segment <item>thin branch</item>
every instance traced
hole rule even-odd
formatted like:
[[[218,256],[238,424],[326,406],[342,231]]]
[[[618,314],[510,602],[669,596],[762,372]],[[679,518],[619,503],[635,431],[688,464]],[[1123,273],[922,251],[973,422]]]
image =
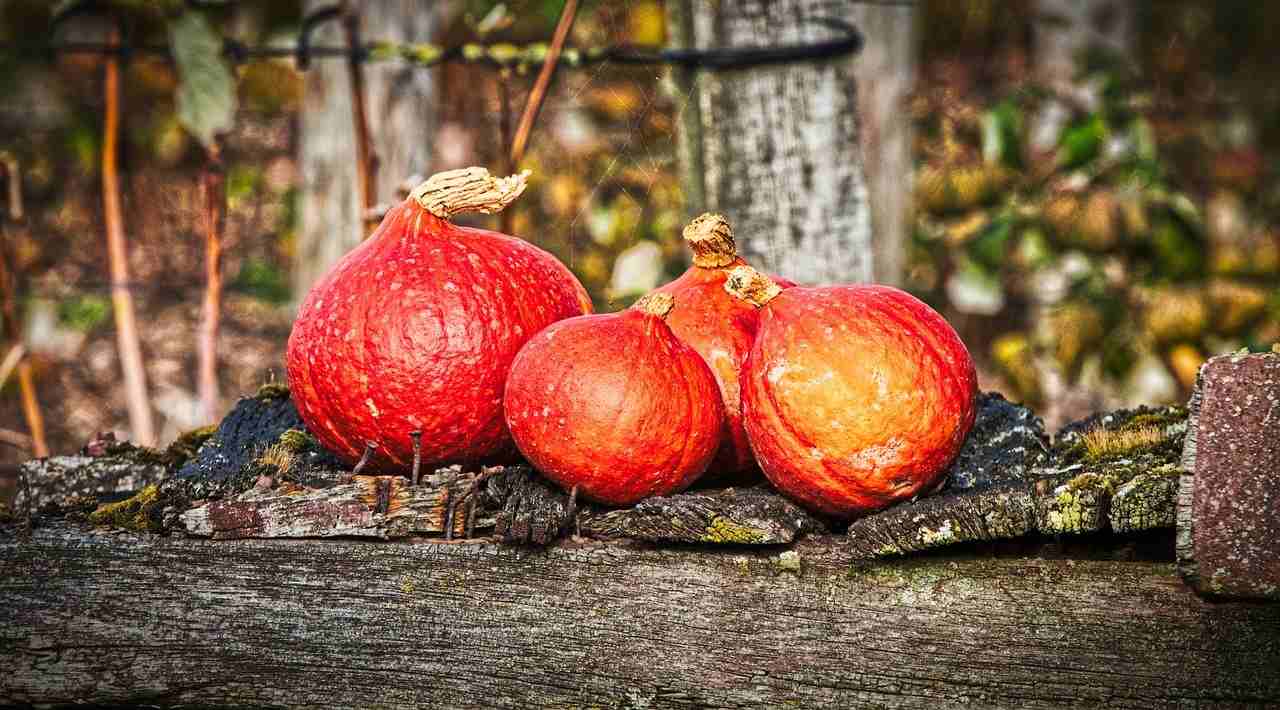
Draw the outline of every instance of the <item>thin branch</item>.
[[[26,353],[25,345],[21,342],[16,342],[9,350],[3,360],[0,360],[0,391],[7,383],[8,379],[12,374],[24,357]]]
[[[4,383],[13,367],[17,370],[20,394],[25,419],[29,429],[32,443],[30,450],[38,457],[45,457],[49,455],[44,423],[36,394],[33,370],[29,361],[24,357],[25,351],[18,317],[16,276],[10,271],[7,255],[7,244],[0,242],[0,314],[3,320],[3,331],[6,339],[15,344],[0,368],[0,387]],[[24,213],[20,186],[21,174],[16,158],[6,153],[1,161],[8,184],[8,206],[5,226],[20,219]]]
[[[578,0],[566,0],[547,52],[546,58],[528,98],[510,148],[510,161],[513,167],[518,166],[524,155],[532,129],[541,109],[554,74],[566,40],[576,17],[578,6]]]
[[[510,146],[508,157],[508,174],[514,173],[524,156],[531,133],[548,91],[570,30],[576,17],[579,0],[566,0],[556,27],[543,64],[528,97],[513,138],[507,143],[508,136],[504,130],[503,143]],[[506,210],[500,215],[501,231],[509,233],[513,230],[514,210]],[[502,87],[505,111],[507,95],[507,80],[511,72],[503,72]],[[505,124],[510,119],[503,119]]]
[[[357,160],[356,167],[364,236],[368,236],[377,225],[377,221],[371,219],[371,211],[376,203],[376,182],[379,159],[373,148],[366,101],[360,33],[360,17],[357,10],[348,5],[344,8],[342,22],[349,50],[348,69],[355,133]]]
[[[117,333],[117,343],[121,364],[131,431],[138,444],[154,446],[156,439],[131,291],[127,287],[129,280],[127,257],[128,251],[123,222],[117,167],[117,151],[119,138],[120,58],[110,54],[106,60],[106,72],[104,86],[106,104],[102,156],[102,180],[109,267],[112,284],[112,300]],[[112,27],[110,41],[115,44],[119,39],[119,28]]]
[[[0,444],[5,444],[24,451],[32,451],[34,444],[32,437],[26,434],[16,431],[0,428]],[[38,453],[36,457],[41,457]],[[44,456],[48,456],[47,452]]]
[[[205,239],[205,288],[198,339],[198,376],[197,385],[202,421],[212,423],[216,421],[220,410],[220,397],[217,373],[217,341],[220,324],[222,292],[221,260],[223,231],[225,220],[225,175],[219,149],[216,142],[209,150],[200,181],[200,188],[204,210],[202,214]]]

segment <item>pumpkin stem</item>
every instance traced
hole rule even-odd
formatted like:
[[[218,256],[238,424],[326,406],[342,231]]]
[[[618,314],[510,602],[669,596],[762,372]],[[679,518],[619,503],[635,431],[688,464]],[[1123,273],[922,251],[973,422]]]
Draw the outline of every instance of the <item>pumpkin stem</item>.
[[[761,308],[781,293],[782,289],[766,275],[747,265],[741,265],[730,270],[724,285],[725,291],[737,298]]]
[[[693,220],[683,229],[682,236],[693,252],[693,265],[703,268],[718,268],[730,265],[737,259],[736,245],[730,225],[723,215],[712,213],[704,213]]]
[[[480,167],[471,167],[438,173],[430,177],[420,184],[411,192],[410,197],[432,214],[444,220],[450,220],[454,215],[471,212],[493,214],[501,211],[519,196],[527,186],[530,170],[504,178],[492,177],[487,169]]]
[[[632,307],[643,311],[649,314],[665,319],[674,306],[675,300],[673,296],[667,293],[651,293],[636,301]]]

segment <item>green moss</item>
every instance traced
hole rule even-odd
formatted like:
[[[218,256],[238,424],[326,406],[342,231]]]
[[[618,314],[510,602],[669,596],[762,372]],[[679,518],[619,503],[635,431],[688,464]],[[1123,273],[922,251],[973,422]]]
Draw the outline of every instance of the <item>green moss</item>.
[[[765,535],[755,528],[739,524],[721,516],[713,516],[703,535],[699,538],[702,542],[724,544],[759,544],[764,542]]]
[[[1188,416],[1187,407],[1179,405],[1172,405],[1152,411],[1136,414],[1122,425],[1121,429],[1131,429],[1149,426],[1164,428],[1184,423]]]
[[[260,387],[255,395],[255,399],[264,400],[284,399],[290,396],[290,391],[287,383],[275,382],[268,382]]]
[[[179,435],[165,450],[165,455],[170,466],[177,467],[182,465],[195,456],[200,447],[217,432],[217,425],[208,425],[191,430]]]
[[[152,516],[161,502],[159,485],[153,484],[144,488],[132,497],[125,500],[100,506],[89,515],[89,519],[93,524],[140,532],[160,530],[158,523]]]
[[[300,453],[308,449],[316,448],[318,445],[314,438],[308,433],[302,430],[296,429],[289,429],[282,433],[278,440],[279,446],[292,453]]]

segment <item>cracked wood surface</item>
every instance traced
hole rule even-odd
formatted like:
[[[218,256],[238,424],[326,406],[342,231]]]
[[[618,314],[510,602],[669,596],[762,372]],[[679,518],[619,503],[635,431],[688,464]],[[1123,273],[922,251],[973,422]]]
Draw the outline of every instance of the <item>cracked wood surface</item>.
[[[1183,586],[1169,563],[949,556],[853,564],[846,539],[822,536],[795,544],[800,570],[778,550],[657,549],[617,543],[562,545],[535,552],[487,544],[389,543],[337,540],[207,540],[93,532],[60,523],[37,528],[29,540],[0,539],[0,659],[0,703],[133,703],[271,707],[510,707],[553,706],[762,708],[783,705],[889,707],[1243,707],[1280,703],[1280,604],[1208,603]]]

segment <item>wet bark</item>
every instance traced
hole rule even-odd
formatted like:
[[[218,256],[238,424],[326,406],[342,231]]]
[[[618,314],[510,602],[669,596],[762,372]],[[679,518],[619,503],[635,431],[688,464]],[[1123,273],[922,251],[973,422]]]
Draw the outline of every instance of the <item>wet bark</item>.
[[[1169,563],[1004,558],[940,557],[856,566],[838,538],[818,537],[787,551],[660,550],[612,543],[559,546],[538,552],[480,544],[392,544],[334,540],[224,542],[97,533],[60,525],[38,528],[28,542],[0,538],[0,649],[7,671],[0,675],[0,703],[88,703],[264,707],[536,707],[551,706],[760,708],[781,706],[980,707],[1238,707],[1279,702],[1280,605],[1204,602],[1181,584]]]

